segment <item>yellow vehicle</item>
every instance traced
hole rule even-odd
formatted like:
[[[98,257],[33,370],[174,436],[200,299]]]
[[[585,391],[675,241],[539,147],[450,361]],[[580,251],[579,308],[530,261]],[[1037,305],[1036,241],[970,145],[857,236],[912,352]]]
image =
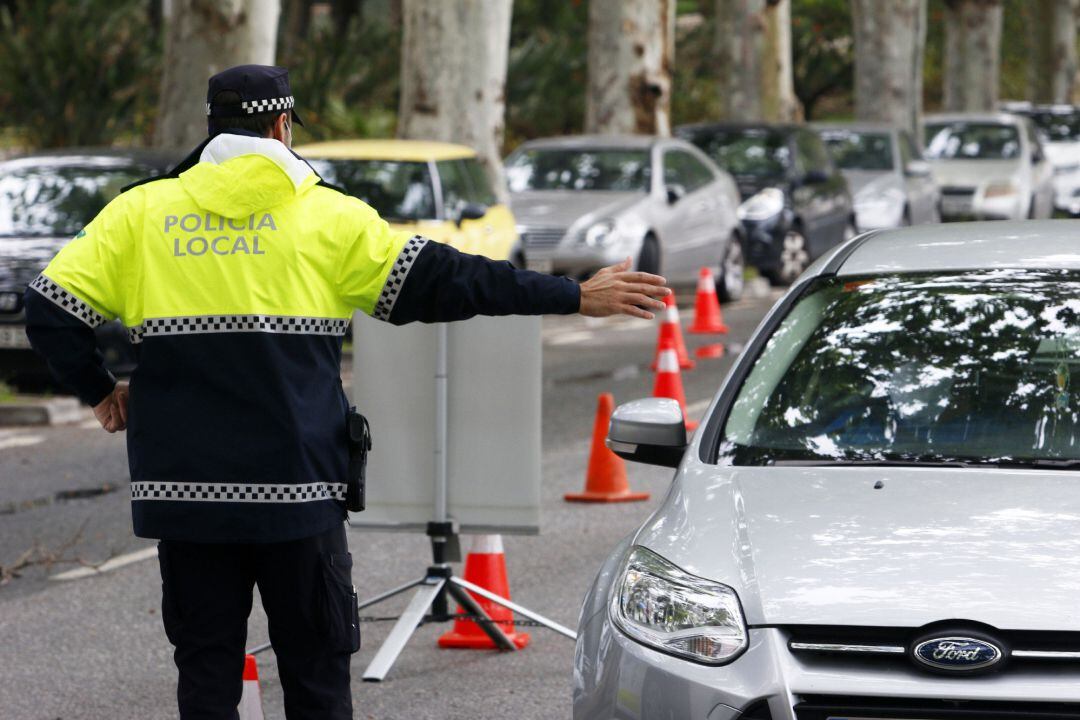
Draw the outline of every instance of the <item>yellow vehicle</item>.
[[[514,218],[509,208],[499,202],[473,150],[465,146],[438,142],[403,140],[345,140],[310,144],[295,148],[296,152],[309,161],[323,179],[369,204],[394,227],[448,244],[459,250],[496,259],[507,259],[517,240]]]

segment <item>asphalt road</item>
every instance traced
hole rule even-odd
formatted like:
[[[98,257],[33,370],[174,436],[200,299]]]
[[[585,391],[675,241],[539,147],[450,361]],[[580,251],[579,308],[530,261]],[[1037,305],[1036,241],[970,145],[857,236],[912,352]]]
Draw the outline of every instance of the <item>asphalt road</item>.
[[[60,428],[0,430],[0,716],[6,720],[146,720],[175,717],[175,667],[159,620],[160,580],[152,542],[131,536],[124,438],[101,433],[90,421]],[[608,391],[620,402],[650,395],[655,323],[622,319],[549,318],[544,320],[543,501],[542,535],[504,537],[513,600],[566,625],[575,628],[581,599],[608,550],[640,524],[657,505],[671,477],[670,469],[628,465],[631,487],[653,493],[647,502],[605,505],[568,504],[561,495],[582,488],[597,394]],[[435,643],[449,625],[422,626],[383,684],[363,683],[359,677],[389,629],[390,622],[365,623],[363,647],[353,660],[356,718],[532,719],[569,717],[573,642],[545,629],[530,628],[531,644],[520,653],[438,650]],[[363,599],[422,575],[431,554],[425,536],[349,530],[355,562],[354,579]],[[727,357],[703,361],[682,376],[692,415],[701,416],[736,354],[777,296],[773,295],[725,306]],[[281,691],[271,651],[258,656],[266,719],[283,718]],[[141,551],[149,557],[79,579],[57,580],[56,575]],[[267,640],[265,617],[257,600],[249,626],[249,647]],[[407,602],[404,596],[362,613],[395,616]],[[679,296],[686,326],[693,297]],[[717,339],[686,336],[691,349]]]

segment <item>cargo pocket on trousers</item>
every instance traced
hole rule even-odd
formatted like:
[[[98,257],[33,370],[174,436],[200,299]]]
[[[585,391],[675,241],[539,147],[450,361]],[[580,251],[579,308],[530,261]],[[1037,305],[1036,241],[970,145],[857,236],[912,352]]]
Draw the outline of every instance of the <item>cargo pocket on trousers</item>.
[[[182,621],[178,611],[174,596],[175,590],[170,570],[169,555],[166,547],[159,541],[158,548],[158,556],[162,581],[161,585],[162,590],[161,614],[166,636],[171,644],[178,647],[181,643]]]
[[[360,633],[357,595],[351,579],[352,559],[350,553],[332,553],[323,557],[323,570],[325,597],[325,609],[324,626],[328,644],[334,650],[339,652],[356,653],[360,647]]]

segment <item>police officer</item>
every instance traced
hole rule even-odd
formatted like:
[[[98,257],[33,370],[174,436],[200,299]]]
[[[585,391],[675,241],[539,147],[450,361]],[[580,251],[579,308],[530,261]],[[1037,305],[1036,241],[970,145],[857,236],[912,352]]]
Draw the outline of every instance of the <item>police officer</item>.
[[[163,620],[179,672],[178,701],[181,718],[236,718],[253,585],[259,586],[290,718],[352,718],[349,665],[360,639],[351,618],[356,606],[344,525],[347,466],[345,419],[348,404],[340,382],[341,344],[355,309],[394,324],[462,320],[476,315],[563,314],[651,316],[668,292],[661,277],[629,271],[629,261],[602,271],[584,283],[523,270],[390,229],[371,207],[324,184],[308,164],[291,151],[291,124],[300,123],[285,68],[249,65],[229,69],[210,79],[206,105],[209,137],[167,176],[138,184],[119,195],[54,258],[26,292],[27,335],[59,380],[73,388],[109,433],[127,429],[134,533],[159,540]],[[105,370],[92,328],[117,317],[126,325],[139,358],[130,389]]]

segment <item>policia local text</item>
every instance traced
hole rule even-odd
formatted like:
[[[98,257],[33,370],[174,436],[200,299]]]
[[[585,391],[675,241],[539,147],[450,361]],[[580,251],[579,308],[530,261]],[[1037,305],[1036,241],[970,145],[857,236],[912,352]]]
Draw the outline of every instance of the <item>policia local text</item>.
[[[194,235],[185,239],[174,237],[174,256],[200,256],[210,252],[217,255],[247,254],[254,255],[266,255],[265,251],[260,249],[258,232],[264,229],[277,230],[272,214],[266,212],[258,218],[253,214],[246,219],[240,218],[226,218],[208,212],[204,215],[188,214],[182,216],[170,215],[164,218],[164,232],[168,234],[178,226],[180,230],[186,233],[202,232],[206,235]],[[221,235],[210,237],[211,233],[220,232],[226,230],[251,232],[250,244],[246,235]]]

